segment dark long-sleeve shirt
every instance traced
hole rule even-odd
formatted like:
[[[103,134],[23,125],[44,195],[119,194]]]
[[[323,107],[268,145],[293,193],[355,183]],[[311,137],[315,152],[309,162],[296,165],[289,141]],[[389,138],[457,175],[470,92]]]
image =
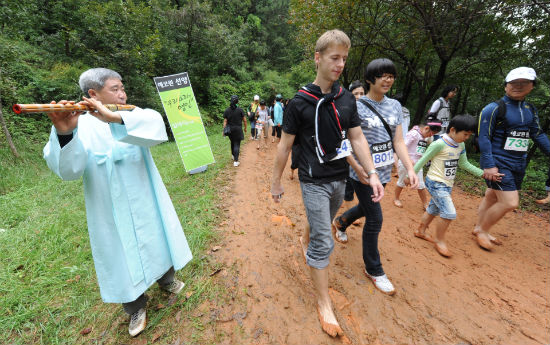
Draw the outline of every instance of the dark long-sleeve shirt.
[[[508,137],[510,137],[512,131],[527,131],[530,137],[540,148],[545,155],[550,156],[550,142],[547,136],[541,129],[536,109],[524,101],[516,101],[506,96],[501,99],[505,102],[506,110],[506,125],[502,124],[497,125],[498,104],[495,102],[488,104],[482,111],[479,120],[478,140],[481,154],[480,159],[480,165],[482,169],[492,168],[496,166],[493,157],[495,156],[509,160],[521,161],[526,159],[527,151],[504,150],[504,146]]]

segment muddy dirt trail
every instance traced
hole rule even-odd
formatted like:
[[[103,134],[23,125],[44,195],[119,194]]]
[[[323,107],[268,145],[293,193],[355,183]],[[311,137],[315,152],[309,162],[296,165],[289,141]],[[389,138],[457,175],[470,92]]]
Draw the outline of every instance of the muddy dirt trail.
[[[385,271],[396,287],[397,293],[391,297],[377,291],[363,273],[361,238],[362,225],[350,227],[348,244],[336,243],[330,266],[330,291],[339,321],[345,331],[346,337],[330,338],[321,329],[315,308],[316,302],[309,274],[301,253],[298,238],[306,223],[298,179],[289,180],[289,165],[283,175],[284,197],[279,205],[271,201],[269,190],[276,144],[260,150],[256,150],[256,142],[247,141],[242,148],[241,165],[236,170],[233,182],[226,188],[224,207],[227,218],[222,224],[221,248],[212,255],[225,268],[215,276],[226,287],[229,298],[225,301],[211,301],[203,307],[214,321],[204,332],[212,334],[214,342],[231,344],[523,344],[550,344],[550,250],[548,217],[538,217],[530,213],[511,212],[492,230],[504,243],[490,252],[480,249],[471,234],[476,218],[480,198],[465,193],[457,188],[452,192],[458,216],[449,229],[446,242],[455,255],[449,259],[441,257],[428,242],[415,238],[412,233],[423,211],[416,191],[406,190],[402,193],[403,209],[396,208],[392,203],[395,179],[387,185],[382,203],[384,220],[380,241],[380,251]],[[345,202],[340,213],[354,204]],[[218,342],[214,334],[225,334]]]

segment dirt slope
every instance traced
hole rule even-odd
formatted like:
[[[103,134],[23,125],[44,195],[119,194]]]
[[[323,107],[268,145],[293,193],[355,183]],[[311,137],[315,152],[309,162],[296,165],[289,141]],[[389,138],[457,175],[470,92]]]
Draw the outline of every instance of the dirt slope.
[[[281,205],[271,202],[269,188],[276,144],[270,144],[268,149],[256,150],[256,142],[249,141],[242,148],[241,166],[236,169],[235,179],[225,203],[227,219],[220,227],[223,234],[222,249],[212,254],[225,267],[216,277],[227,287],[228,297],[225,301],[212,301],[203,307],[211,321],[205,330],[205,337],[216,343],[233,344],[485,344],[548,344],[550,340],[550,289],[548,284],[550,260],[549,220],[521,212],[509,213],[492,232],[505,242],[491,253],[481,250],[470,233],[474,225],[480,198],[466,194],[457,188],[452,192],[459,218],[450,226],[447,244],[455,255],[450,259],[440,257],[429,243],[413,237],[412,232],[423,212],[416,191],[405,190],[402,195],[404,209],[398,209],[391,204],[395,180],[388,184],[383,202],[384,220],[380,241],[380,250],[384,269],[398,290],[395,296],[387,296],[376,290],[363,274],[361,238],[362,225],[351,227],[348,233],[351,240],[345,245],[337,243],[330,264],[330,287],[338,318],[346,333],[346,337],[333,339],[322,332],[317,317],[309,272],[300,253],[298,236],[306,221],[298,181],[289,179],[289,171],[285,170],[283,178],[285,193]],[[342,212],[352,203],[341,207]]]

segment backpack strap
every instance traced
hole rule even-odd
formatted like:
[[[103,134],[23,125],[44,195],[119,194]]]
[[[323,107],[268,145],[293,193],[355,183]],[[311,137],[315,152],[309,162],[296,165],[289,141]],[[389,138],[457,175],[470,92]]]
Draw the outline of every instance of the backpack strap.
[[[380,119],[386,130],[393,144],[393,137],[392,132],[388,124],[385,120],[375,108],[370,104],[366,101],[362,99],[359,99],[359,103],[360,102],[366,106]]]
[[[493,140],[494,134],[496,130],[497,126],[502,127],[504,127],[505,133],[506,131],[507,126],[506,115],[506,105],[504,101],[505,100],[500,99],[494,102],[497,104],[496,112],[497,111],[495,122],[495,127],[493,131],[491,132],[490,137],[491,142]]]

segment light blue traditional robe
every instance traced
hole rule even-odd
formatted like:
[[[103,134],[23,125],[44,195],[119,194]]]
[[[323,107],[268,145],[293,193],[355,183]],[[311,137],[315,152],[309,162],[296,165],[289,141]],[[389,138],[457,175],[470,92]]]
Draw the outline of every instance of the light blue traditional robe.
[[[164,123],[160,114],[154,110],[137,108],[129,112],[119,112],[125,124],[107,124],[88,114],[81,115],[71,141],[61,149],[54,126],[44,150],[44,157],[50,169],[64,180],[74,180],[83,177],[89,236],[102,300],[109,303],[133,302],[173,266],[175,270],[181,269],[193,258],[175,210],[150,153],[149,147],[166,141],[167,137]]]

